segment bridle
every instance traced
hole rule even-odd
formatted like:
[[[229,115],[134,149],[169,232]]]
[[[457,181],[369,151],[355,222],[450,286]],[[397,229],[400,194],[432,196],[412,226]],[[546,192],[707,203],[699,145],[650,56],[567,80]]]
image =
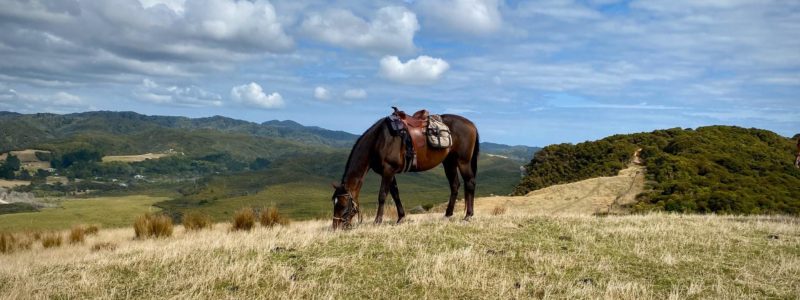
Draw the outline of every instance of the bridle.
[[[341,217],[333,217],[333,220],[339,220],[343,222],[343,227],[346,228],[351,226],[350,220],[357,214],[359,218],[359,223],[363,222],[362,221],[362,216],[359,209],[358,210],[358,205],[355,201],[353,196],[348,192],[342,194],[334,195],[333,198],[342,197],[346,197],[348,203]]]

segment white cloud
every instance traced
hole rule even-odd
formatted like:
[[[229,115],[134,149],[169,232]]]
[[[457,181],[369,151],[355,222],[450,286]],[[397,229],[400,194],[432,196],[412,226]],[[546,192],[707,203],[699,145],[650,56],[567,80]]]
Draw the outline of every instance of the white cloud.
[[[174,85],[170,86],[162,86],[146,77],[134,92],[134,96],[139,100],[158,104],[162,104],[178,106],[192,107],[223,106],[222,97],[218,94],[206,91],[196,86],[179,87]]]
[[[268,95],[264,92],[261,86],[253,82],[251,83],[234,87],[231,89],[231,97],[237,102],[247,106],[266,109],[280,108],[286,105],[280,93],[274,92]]]
[[[449,64],[445,61],[439,58],[434,58],[422,55],[415,59],[411,59],[404,63],[400,61],[398,57],[394,56],[386,56],[381,59],[380,64],[380,71],[382,76],[393,81],[406,84],[430,84],[440,79],[445,72],[449,69]]]
[[[319,100],[326,100],[330,98],[330,94],[328,90],[325,88],[321,86],[317,86],[314,90],[314,97]]]
[[[40,112],[45,111],[58,113],[78,111],[87,109],[91,107],[80,97],[67,92],[61,91],[51,94],[36,94],[21,92],[11,88],[6,88],[0,91],[0,108],[14,111],[27,112]]]
[[[468,34],[483,35],[497,31],[501,26],[503,21],[499,10],[500,0],[449,0],[445,1],[435,0],[423,0],[418,2],[419,10],[425,17],[430,18],[430,22],[433,28],[442,26],[449,30]]]
[[[415,33],[420,28],[415,14],[404,7],[385,7],[378,10],[374,18],[369,21],[363,19],[344,9],[331,9],[321,13],[312,13],[302,22],[301,31],[312,38],[322,42],[345,48],[365,50],[369,52],[386,54],[411,53],[415,48],[413,41]]]
[[[367,93],[366,90],[362,89],[349,89],[344,92],[344,97],[352,99],[362,99],[367,97]]]

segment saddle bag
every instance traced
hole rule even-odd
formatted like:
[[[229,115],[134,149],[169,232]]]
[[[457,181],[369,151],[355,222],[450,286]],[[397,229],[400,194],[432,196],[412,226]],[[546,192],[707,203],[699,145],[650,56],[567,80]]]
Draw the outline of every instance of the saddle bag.
[[[427,140],[429,145],[434,148],[449,148],[452,144],[452,140],[450,131],[448,126],[445,124],[443,122],[440,115],[430,115],[428,119],[428,126],[426,132]]]

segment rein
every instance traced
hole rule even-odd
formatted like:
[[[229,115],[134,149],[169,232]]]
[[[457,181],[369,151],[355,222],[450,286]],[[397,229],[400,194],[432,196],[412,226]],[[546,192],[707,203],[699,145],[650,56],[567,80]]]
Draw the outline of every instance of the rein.
[[[348,199],[348,204],[346,208],[341,217],[333,217],[332,220],[339,220],[343,221],[343,227],[347,227],[351,226],[350,221],[355,214],[358,214],[360,224],[363,221],[361,213],[351,194],[348,191],[347,193],[333,196],[338,197],[344,196]]]

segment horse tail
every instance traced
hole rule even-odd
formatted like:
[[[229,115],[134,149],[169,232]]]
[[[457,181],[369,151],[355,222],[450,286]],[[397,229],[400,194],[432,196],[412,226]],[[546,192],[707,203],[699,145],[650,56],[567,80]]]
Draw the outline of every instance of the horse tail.
[[[480,141],[479,140],[479,135],[476,129],[476,135],[474,147],[471,159],[471,165],[472,171],[474,175],[477,175],[477,166],[480,147],[479,146]]]

